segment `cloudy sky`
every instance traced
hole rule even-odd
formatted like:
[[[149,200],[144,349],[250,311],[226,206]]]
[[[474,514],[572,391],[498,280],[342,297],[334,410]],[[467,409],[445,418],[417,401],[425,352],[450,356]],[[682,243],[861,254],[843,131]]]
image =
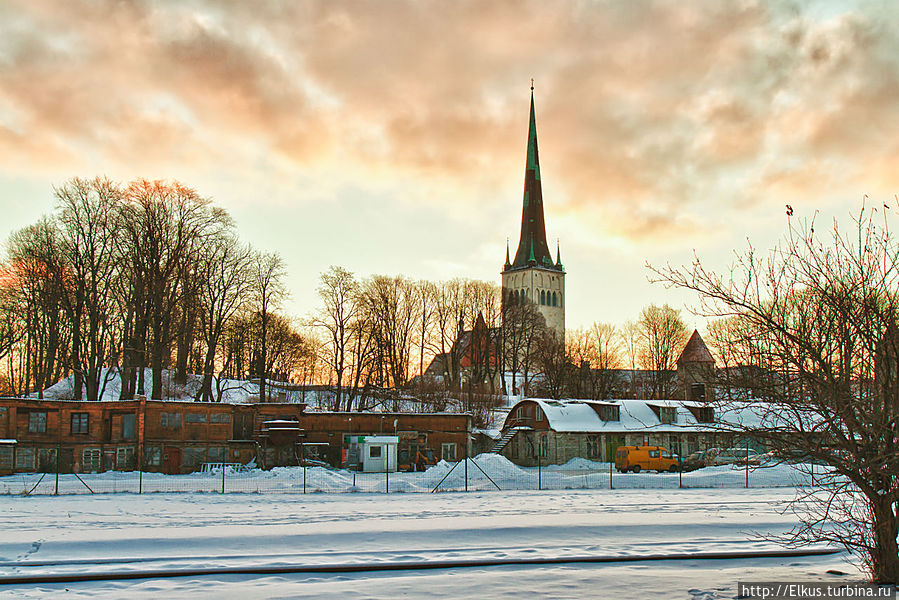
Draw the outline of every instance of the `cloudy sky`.
[[[899,186],[899,13],[891,2],[581,2],[509,1],[135,2],[8,0],[0,4],[0,239],[53,209],[52,187],[71,177],[178,179],[231,211],[245,240],[283,256],[289,270],[290,311],[300,316],[314,309],[318,274],[334,263],[364,276],[379,273],[437,280],[461,276],[498,281],[507,236],[517,245],[524,173],[530,78],[534,79],[548,239],[560,239],[567,276],[569,326],[630,320],[649,302],[691,306],[693,298],[648,283],[645,262],[683,264],[695,252],[714,266],[724,267],[734,247],[773,245],[787,226],[784,205],[792,204],[796,217],[843,218],[860,206],[862,195],[894,205]]]

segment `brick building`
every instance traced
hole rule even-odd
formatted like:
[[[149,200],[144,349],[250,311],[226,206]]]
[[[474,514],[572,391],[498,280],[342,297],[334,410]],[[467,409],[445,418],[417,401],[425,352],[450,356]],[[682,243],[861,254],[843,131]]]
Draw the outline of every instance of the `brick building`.
[[[470,450],[468,443],[472,417],[466,414],[357,413],[306,412],[306,404],[230,404],[144,400],[101,402],[0,398],[0,474],[37,471],[92,472],[111,470],[135,470],[140,463],[143,470],[170,473],[185,473],[197,470],[207,463],[255,463],[264,468],[298,464],[305,456],[340,467],[344,457],[344,435],[390,433],[401,438],[400,453],[413,456],[419,451],[436,459],[457,460]]]

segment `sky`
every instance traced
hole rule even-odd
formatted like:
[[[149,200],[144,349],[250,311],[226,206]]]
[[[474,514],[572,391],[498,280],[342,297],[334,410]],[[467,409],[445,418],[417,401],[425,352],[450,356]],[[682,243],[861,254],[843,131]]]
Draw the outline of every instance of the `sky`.
[[[317,309],[318,274],[337,264],[363,277],[380,274],[435,280],[465,277],[499,282],[507,237],[514,251],[520,226],[531,78],[534,82],[547,236],[552,247],[558,238],[566,274],[568,327],[634,319],[649,302],[683,308],[689,324],[696,297],[649,282],[646,265],[683,265],[696,256],[715,269],[727,269],[735,249],[771,247],[787,230],[786,204],[793,206],[795,219],[845,219],[860,208],[864,195],[897,211],[899,187],[899,13],[890,2],[632,1],[429,1],[139,2],[5,0],[0,12],[0,240],[54,210],[53,188],[76,176],[178,180],[230,211],[244,240],[282,256],[287,268],[288,312],[302,317]]]

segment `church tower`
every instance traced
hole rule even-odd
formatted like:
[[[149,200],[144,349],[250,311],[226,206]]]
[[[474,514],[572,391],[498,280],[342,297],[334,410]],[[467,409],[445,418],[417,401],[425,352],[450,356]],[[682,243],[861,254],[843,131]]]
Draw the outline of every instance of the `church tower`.
[[[560,257],[558,245],[556,260],[552,259],[546,238],[533,91],[533,84],[531,90],[530,113],[520,239],[514,258],[511,262],[507,243],[506,260],[502,274],[503,302],[532,302],[543,316],[549,329],[555,331],[560,339],[564,339],[565,325],[565,292],[564,279],[565,273]]]

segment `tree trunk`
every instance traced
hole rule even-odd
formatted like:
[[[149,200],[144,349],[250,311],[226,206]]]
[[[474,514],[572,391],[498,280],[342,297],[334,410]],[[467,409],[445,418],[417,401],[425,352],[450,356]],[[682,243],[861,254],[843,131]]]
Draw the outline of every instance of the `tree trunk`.
[[[874,542],[875,546],[872,550],[872,576],[875,583],[886,583],[895,584],[899,583],[899,546],[897,546],[897,536],[899,536],[899,524],[893,503],[887,499],[881,497],[874,499],[869,499],[873,515]]]

